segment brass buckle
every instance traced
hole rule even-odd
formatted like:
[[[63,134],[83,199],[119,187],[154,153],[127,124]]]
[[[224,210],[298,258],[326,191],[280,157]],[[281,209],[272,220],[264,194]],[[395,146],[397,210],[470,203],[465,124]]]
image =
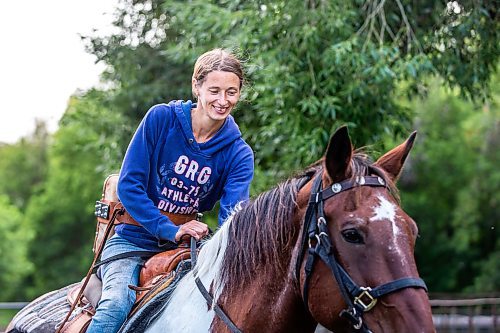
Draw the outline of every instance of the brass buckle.
[[[370,293],[372,289],[369,287],[359,287],[362,291],[362,293],[356,297],[354,299],[354,303],[362,308],[364,312],[366,312],[370,310],[376,305],[377,301],[377,299],[373,297]]]

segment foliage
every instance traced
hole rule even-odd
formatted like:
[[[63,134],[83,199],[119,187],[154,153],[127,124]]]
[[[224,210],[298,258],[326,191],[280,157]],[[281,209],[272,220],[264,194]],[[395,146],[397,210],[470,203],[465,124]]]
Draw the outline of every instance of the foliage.
[[[248,80],[243,103],[235,113],[245,137],[256,151],[257,169],[252,193],[257,193],[289,174],[320,157],[331,132],[341,124],[349,123],[356,145],[381,142],[382,137],[401,134],[411,126],[415,113],[398,99],[402,93],[410,97],[427,93],[424,78],[431,74],[440,75],[447,86],[458,88],[465,96],[488,96],[488,80],[498,61],[498,24],[496,8],[488,1],[462,1],[459,9],[433,1],[413,2],[396,0],[388,2],[360,1],[219,1],[124,0],[117,14],[118,33],[103,38],[87,37],[86,41],[90,51],[110,67],[105,77],[115,85],[113,104],[127,116],[132,129],[151,104],[174,98],[189,98],[192,65],[199,54],[213,47],[232,48],[245,62]],[[489,118],[453,96],[437,102],[433,112],[417,111],[424,138],[422,162],[415,165],[419,184],[427,184],[432,176],[441,180],[432,188],[417,188],[414,207],[416,215],[430,213],[437,225],[423,224],[422,235],[432,235],[419,243],[418,254],[433,262],[454,256],[453,268],[444,272],[436,271],[434,266],[422,274],[431,276],[428,284],[440,290],[454,290],[471,283],[474,275],[480,268],[470,262],[493,252],[495,242],[491,241],[479,249],[477,245],[492,236],[485,232],[495,218],[495,183],[494,160],[490,156],[496,145],[486,146],[482,142],[495,142],[495,130],[495,107]],[[441,103],[452,111],[439,113]],[[492,173],[492,178],[480,178],[483,173]],[[464,179],[468,179],[467,187],[462,186]],[[462,189],[450,193],[449,188]]]
[[[497,167],[500,161],[500,132],[498,93],[490,103],[480,107],[459,99],[455,93],[447,93],[438,87],[441,82],[435,82],[431,93],[427,99],[413,102],[417,115],[416,122],[419,132],[418,140],[413,152],[410,175],[402,179],[402,194],[407,212],[417,221],[420,231],[416,252],[421,273],[433,291],[462,291],[465,286],[469,286],[469,290],[484,291],[498,291],[498,281],[491,272],[499,266],[495,261],[499,254],[498,249],[499,230],[498,230],[500,195],[500,172]]]
[[[356,146],[371,145],[373,150],[386,151],[385,143],[408,132],[414,126],[419,129],[419,138],[401,185],[403,201],[407,210],[418,222],[421,236],[417,243],[417,255],[423,276],[433,291],[453,291],[468,288],[475,291],[498,290],[498,183],[498,95],[491,96],[491,78],[498,65],[498,16],[495,3],[487,0],[450,2],[394,0],[386,1],[261,0],[257,1],[229,0],[121,0],[116,12],[114,33],[108,36],[83,36],[87,50],[108,66],[102,78],[108,88],[102,91],[92,90],[72,97],[57,133],[50,138],[42,125],[35,134],[13,145],[0,146],[0,194],[8,195],[9,201],[0,201],[0,215],[12,216],[10,222],[0,224],[1,237],[27,237],[29,252],[35,270],[23,282],[31,288],[23,296],[30,298],[82,278],[92,258],[91,249],[95,225],[93,207],[106,176],[118,170],[127,145],[139,121],[152,105],[174,99],[190,99],[192,67],[197,56],[215,46],[233,49],[244,62],[247,76],[243,99],[234,115],[246,139],[255,150],[257,166],[252,191],[253,196],[321,157],[330,134],[341,124],[348,124]],[[29,271],[14,271],[0,271],[0,283],[25,276]],[[11,257],[20,262],[28,262],[20,244],[0,243],[15,249]],[[217,219],[214,211],[205,220],[213,225]],[[21,234],[14,225],[30,230]],[[439,86],[431,83],[436,77],[441,79]]]
[[[32,238],[33,234],[28,228],[19,209],[10,203],[7,195],[0,195],[0,218],[2,222],[0,224],[0,237],[2,240],[0,243],[0,285],[4,286],[0,290],[0,301],[10,301],[19,300],[20,295],[19,291],[22,285],[23,279],[26,275],[32,271],[33,267],[27,256],[27,247]]]
[[[141,118],[149,105],[166,97],[187,99],[192,65],[198,55],[213,47],[226,47],[234,50],[245,60],[250,84],[247,88],[245,101],[235,115],[247,139],[256,152],[257,166],[268,179],[280,178],[320,157],[330,134],[341,124],[349,124],[357,145],[378,142],[384,135],[401,133],[411,125],[412,111],[395,103],[395,87],[403,81],[408,82],[408,95],[425,92],[421,78],[428,73],[440,73],[450,85],[458,86],[471,96],[486,91],[486,82],[498,58],[496,10],[488,1],[464,2],[458,13],[456,9],[444,7],[441,2],[427,1],[417,4],[407,1],[307,1],[299,0],[277,1],[200,1],[151,0],[147,1],[122,0],[115,24],[120,31],[110,36],[85,38],[90,50],[111,67],[109,78],[120,87],[118,95],[127,95],[143,105],[139,110],[134,103],[122,104],[126,113]],[[256,192],[269,186],[271,182],[259,181],[262,186]],[[162,84],[165,91],[179,93],[175,95],[162,94]]]
[[[498,4],[494,1],[479,1],[468,0],[464,1],[449,1],[443,13],[437,20],[438,24],[432,35],[424,36],[428,48],[433,50],[431,53],[432,61],[436,69],[450,86],[460,86],[462,94],[472,99],[484,99],[488,95],[489,89],[487,89],[491,75],[496,72],[500,52],[499,35],[499,23]],[[443,6],[438,2],[437,6]]]
[[[16,144],[0,146],[0,186],[0,193],[6,194],[14,205],[23,211],[27,203],[36,188],[45,181],[47,158],[46,154],[49,141],[49,136],[47,132],[45,123],[41,122],[37,122],[34,133],[22,139]]]
[[[114,24],[119,29],[115,34],[103,37],[83,37],[87,50],[106,64],[108,68],[103,75],[103,80],[113,84],[113,106],[130,119],[129,124],[134,129],[147,110],[154,104],[176,99],[189,99],[190,93],[190,73],[193,64],[182,63],[168,57],[162,50],[163,40],[167,39],[171,41],[175,40],[177,32],[167,27],[175,22],[169,22],[171,18],[169,11],[162,10],[161,1],[156,0],[146,1],[121,1]]]
[[[18,310],[2,310],[4,311],[0,311],[0,329],[4,330],[6,327],[10,322]]]
[[[33,287],[27,291],[30,298],[42,292],[52,290],[83,278],[93,258],[92,245],[95,230],[94,203],[100,198],[103,181],[107,175],[117,171],[124,152],[117,148],[124,136],[122,115],[102,106],[106,104],[102,92],[92,91],[83,96],[73,97],[54,137],[54,143],[49,150],[49,171],[43,189],[32,198],[26,212],[26,219],[37,236],[30,244],[30,255],[37,269],[27,284]]]

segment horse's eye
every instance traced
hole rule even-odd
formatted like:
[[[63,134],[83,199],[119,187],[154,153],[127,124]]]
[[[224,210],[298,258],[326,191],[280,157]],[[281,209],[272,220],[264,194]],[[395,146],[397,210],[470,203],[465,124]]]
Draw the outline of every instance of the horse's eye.
[[[364,242],[364,240],[361,234],[355,229],[347,229],[342,231],[342,235],[344,239],[348,242],[358,244],[363,244]]]

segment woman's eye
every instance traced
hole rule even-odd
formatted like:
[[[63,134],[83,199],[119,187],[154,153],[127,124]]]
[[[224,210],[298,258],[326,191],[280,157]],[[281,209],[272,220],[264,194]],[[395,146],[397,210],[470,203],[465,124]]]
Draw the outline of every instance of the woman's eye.
[[[350,243],[361,244],[365,243],[364,242],[364,240],[361,234],[355,229],[347,229],[341,232],[342,235],[345,240]]]

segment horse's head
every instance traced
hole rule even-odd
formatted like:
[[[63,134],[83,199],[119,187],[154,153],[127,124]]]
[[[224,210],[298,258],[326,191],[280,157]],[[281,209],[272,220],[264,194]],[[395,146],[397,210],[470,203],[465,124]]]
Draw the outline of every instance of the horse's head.
[[[435,332],[429,302],[424,283],[420,280],[414,258],[414,246],[418,231],[416,224],[400,207],[394,183],[398,177],[416,136],[415,132],[402,144],[384,155],[374,163],[370,163],[365,155],[354,151],[347,130],[344,126],[332,136],[324,157],[312,180],[300,190],[297,201],[304,221],[302,242],[303,252],[297,258],[297,270],[300,274],[300,287],[310,312],[315,320],[333,331],[350,331],[355,326],[362,326],[360,332],[403,332]]]

